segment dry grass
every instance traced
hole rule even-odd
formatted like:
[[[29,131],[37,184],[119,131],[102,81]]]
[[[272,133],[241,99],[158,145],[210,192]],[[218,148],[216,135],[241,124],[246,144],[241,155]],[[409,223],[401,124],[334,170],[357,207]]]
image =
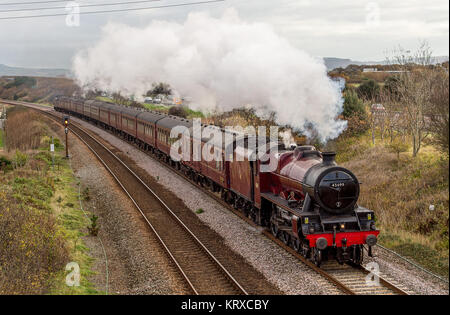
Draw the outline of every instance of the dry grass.
[[[348,139],[341,139],[338,143],[338,158],[342,165],[352,170],[362,183],[361,190],[360,204],[365,207],[376,210],[377,223],[382,232],[381,240],[392,247],[403,250],[407,255],[412,255],[432,269],[437,270],[442,274],[448,275],[448,264],[441,261],[434,266],[432,261],[426,261],[432,256],[439,259],[448,259],[449,240],[448,230],[449,224],[449,164],[448,157],[440,153],[430,146],[424,148],[415,159],[410,152],[402,153],[398,161],[397,154],[389,152],[384,142],[377,139],[377,145],[373,146],[370,142],[370,137],[366,135],[361,137]],[[435,210],[430,210],[430,205],[434,205]],[[428,250],[434,253],[423,255]]]
[[[42,122],[41,122],[37,113],[18,107],[11,107],[8,112],[8,118],[6,122],[5,145],[8,151],[17,150],[25,151],[31,149],[36,149],[40,146],[41,138],[45,129]]]

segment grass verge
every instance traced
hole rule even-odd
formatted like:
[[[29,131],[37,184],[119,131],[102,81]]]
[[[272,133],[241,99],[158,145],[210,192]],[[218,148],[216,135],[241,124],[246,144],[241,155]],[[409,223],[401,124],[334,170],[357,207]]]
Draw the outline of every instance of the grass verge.
[[[100,294],[89,280],[92,270],[93,261],[83,240],[86,234],[89,221],[81,210],[78,197],[79,191],[78,181],[74,175],[68,160],[63,158],[64,148],[56,137],[54,141],[56,150],[53,157],[49,151],[50,133],[47,126],[38,120],[35,125],[41,127],[39,147],[30,148],[37,143],[26,140],[19,145],[29,147],[22,152],[18,150],[5,151],[1,156],[0,171],[0,294]],[[70,271],[64,269],[69,262],[76,262],[80,269],[80,286],[67,286],[66,278]],[[23,112],[9,115],[9,126],[14,127],[15,115],[19,128]],[[7,143],[17,143],[16,139],[8,139]],[[7,132],[8,136],[17,137],[14,132]]]
[[[448,157],[431,146],[424,146],[416,158],[412,157],[411,149],[398,155],[389,150],[389,139],[380,139],[377,134],[376,144],[372,144],[370,132],[360,136],[344,138],[339,140],[336,146],[338,152],[337,159],[341,165],[353,171],[362,183],[359,204],[365,207],[375,210],[377,225],[381,232],[380,237],[380,244],[392,249],[440,275],[445,277],[449,276],[449,179],[448,172],[449,162]]]

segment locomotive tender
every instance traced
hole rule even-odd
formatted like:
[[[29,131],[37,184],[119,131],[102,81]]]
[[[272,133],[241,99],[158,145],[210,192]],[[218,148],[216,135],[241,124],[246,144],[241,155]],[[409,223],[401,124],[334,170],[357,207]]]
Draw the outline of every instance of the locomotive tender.
[[[337,166],[334,153],[318,152],[314,146],[299,146],[292,150],[282,147],[275,153],[267,152],[271,160],[276,162],[276,170],[269,172],[260,172],[261,164],[267,163],[260,160],[253,161],[248,158],[248,151],[242,141],[233,141],[233,158],[230,162],[225,157],[226,149],[223,144],[208,143],[209,139],[200,139],[202,149],[206,146],[211,146],[209,150],[216,150],[222,157],[221,161],[189,160],[175,161],[170,158],[170,149],[174,139],[170,138],[171,128],[178,126],[193,129],[193,121],[152,111],[144,111],[100,101],[66,97],[58,97],[55,102],[54,109],[82,118],[102,127],[149,152],[183,173],[194,181],[218,194],[236,209],[241,211],[259,225],[269,228],[274,235],[319,266],[323,260],[334,257],[341,263],[348,262],[362,264],[365,245],[370,256],[372,247],[376,244],[379,232],[376,228],[374,212],[358,205],[360,185],[354,174],[347,169]],[[201,128],[218,128],[203,124]],[[239,134],[234,134],[234,139],[238,139]],[[228,131],[221,131],[223,135]]]

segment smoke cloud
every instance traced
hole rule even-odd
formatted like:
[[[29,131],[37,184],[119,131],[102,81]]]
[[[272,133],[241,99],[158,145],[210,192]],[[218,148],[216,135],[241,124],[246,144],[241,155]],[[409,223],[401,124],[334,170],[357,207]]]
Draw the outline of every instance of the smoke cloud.
[[[183,24],[164,21],[154,21],[145,28],[136,28],[121,24],[109,24],[104,27],[102,38],[96,45],[76,55],[73,62],[73,71],[79,84],[87,89],[98,89],[111,92],[119,92],[123,95],[141,97],[149,90],[154,82],[168,82],[181,96],[192,98],[191,108],[206,112],[223,111],[250,105],[261,115],[275,112],[279,124],[287,124],[306,133],[312,126],[323,141],[337,137],[346,127],[346,122],[336,119],[342,110],[343,103],[340,86],[328,78],[323,62],[294,47],[285,39],[279,36],[269,25],[262,23],[247,23],[242,20],[234,9],[228,9],[221,18],[212,17],[207,13],[191,13]]]

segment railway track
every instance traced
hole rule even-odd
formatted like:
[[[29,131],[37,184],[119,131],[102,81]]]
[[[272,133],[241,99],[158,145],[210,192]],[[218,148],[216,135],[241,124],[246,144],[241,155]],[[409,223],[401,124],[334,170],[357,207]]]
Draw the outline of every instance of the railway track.
[[[105,166],[131,199],[153,231],[195,294],[248,294],[243,288],[206,248],[184,224],[150,188],[130,169],[116,156],[102,144],[86,132],[72,124],[70,128],[94,153]],[[342,293],[352,295],[407,295],[411,293],[391,281],[386,280],[385,276],[380,273],[376,274],[378,282],[366,281],[366,277],[372,272],[361,266],[341,265],[333,261],[326,262],[319,268],[288,246],[275,237],[268,231],[263,231],[264,235],[282,247],[332,284],[335,289],[334,293]],[[202,187],[183,174],[177,171],[161,161],[155,158],[164,167],[203,191],[251,225],[257,227],[252,221],[226,203],[216,194]],[[166,217],[175,226],[179,227],[176,233],[162,237],[158,233],[157,224],[165,224]],[[8,103],[28,106],[38,110],[43,110],[39,105],[17,102],[8,102]],[[133,181],[139,182],[140,193],[136,194],[133,187],[129,187]],[[128,178],[121,179],[116,176],[116,172],[127,173]],[[95,152],[96,148],[107,158],[106,162]],[[151,196],[153,203],[142,199],[145,195]],[[148,207],[155,203],[161,205],[155,210]],[[156,218],[155,226],[149,221],[149,217]],[[190,240],[188,247],[182,242],[185,238]],[[107,162],[114,162],[114,169],[109,168]],[[55,115],[46,108],[45,112],[50,116]],[[220,281],[213,281],[216,275]],[[128,192],[133,191],[133,196]],[[209,277],[209,271],[213,272]],[[148,152],[141,150],[148,155]],[[208,273],[203,273],[207,269]],[[138,198],[134,199],[135,194]]]

